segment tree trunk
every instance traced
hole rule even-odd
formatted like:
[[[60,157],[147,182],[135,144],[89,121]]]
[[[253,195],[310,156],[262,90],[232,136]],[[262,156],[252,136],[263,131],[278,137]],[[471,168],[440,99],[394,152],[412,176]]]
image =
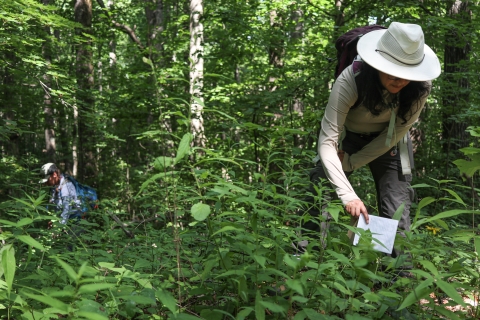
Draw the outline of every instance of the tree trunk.
[[[455,154],[458,149],[467,146],[469,140],[469,136],[465,131],[468,125],[465,120],[456,118],[456,115],[463,113],[469,104],[469,82],[467,77],[463,75],[468,72],[465,61],[468,62],[471,49],[469,41],[469,34],[452,27],[452,30],[447,34],[445,43],[444,74],[446,85],[442,88],[444,92],[442,114],[443,119],[442,123],[443,131],[442,137],[444,141],[443,147],[447,157],[446,163],[450,163],[451,157],[455,158],[459,155]],[[448,2],[447,12],[449,17],[461,22],[460,25],[464,26],[471,23],[471,13],[468,7],[468,1],[461,1],[457,0]],[[446,171],[448,177],[448,165]],[[469,30],[469,28],[464,28],[464,30]]]
[[[87,35],[92,33],[92,0],[76,0],[74,9],[75,11],[75,21],[81,24],[83,28],[77,28],[77,36],[81,41],[77,43],[76,58],[77,96],[78,120],[78,176],[80,180],[93,179],[96,175],[96,163],[94,147],[94,133],[89,119],[94,111],[94,99],[93,95],[94,81],[94,72],[91,39]]]
[[[293,31],[291,33],[292,42],[303,47],[303,42],[302,44],[304,29],[304,24],[302,20],[303,15],[303,11],[300,9],[298,9],[293,11],[291,15],[291,19],[295,22],[295,26]],[[291,108],[294,114],[296,114],[301,118],[303,118],[304,108],[304,104],[298,94],[296,89],[293,93],[294,96]],[[294,146],[303,148],[305,142],[302,135],[295,134],[294,137]],[[298,129],[303,129],[302,127]]]
[[[52,106],[52,102],[49,90],[52,86],[51,76],[47,74],[44,74],[43,78],[46,88],[44,87],[45,92],[44,97],[44,118],[45,134],[45,146],[46,158],[47,162],[56,162],[56,149],[55,132],[54,128],[55,124],[54,117],[54,110]],[[47,40],[43,43],[42,50],[43,56],[47,65],[51,65],[52,55],[52,45],[49,39],[50,33],[50,27],[44,27],[46,35]],[[50,0],[43,0],[43,5],[50,5]]]
[[[203,7],[202,0],[190,0],[190,54],[189,56],[191,60],[190,69],[190,93],[192,97],[191,106],[191,130],[194,136],[194,145],[200,147],[205,147],[206,143],[206,139],[204,131],[203,114],[203,70],[204,66],[203,53],[203,25],[201,21],[203,14]],[[193,99],[194,96],[197,100]]]

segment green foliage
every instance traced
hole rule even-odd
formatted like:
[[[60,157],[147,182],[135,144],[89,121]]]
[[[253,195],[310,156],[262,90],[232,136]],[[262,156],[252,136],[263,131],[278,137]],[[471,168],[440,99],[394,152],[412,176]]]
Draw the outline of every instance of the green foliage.
[[[421,122],[416,125],[416,166],[414,186],[420,201],[412,207],[413,228],[395,243],[412,256],[393,259],[371,250],[372,234],[353,229],[341,206],[333,202],[326,207],[333,218],[326,246],[311,237],[306,252],[297,252],[291,245],[305,239],[299,224],[310,219],[303,202],[320,121],[329,94],[335,62],[334,40],[342,31],[371,22],[383,24],[393,21],[421,23],[428,43],[446,65],[445,48],[454,45],[477,52],[479,42],[475,24],[451,17],[447,1],[344,1],[339,9],[332,1],[244,1],[216,0],[204,3],[204,73],[202,99],[189,95],[189,2],[119,0],[106,9],[93,0],[92,27],[86,34],[75,21],[73,1],[64,1],[0,0],[0,77],[1,81],[0,162],[0,241],[0,318],[17,319],[398,319],[432,318],[463,319],[480,317],[479,307],[463,301],[478,301],[480,240],[478,234],[478,127],[468,129],[472,136],[465,138],[462,131],[450,140],[462,146],[463,156],[446,152],[445,125],[448,120],[469,125],[479,123],[478,82],[479,65],[472,58],[456,63],[457,73],[436,79]],[[78,224],[61,225],[48,203],[47,194],[37,185],[39,165],[55,160],[65,171],[73,170],[75,160],[98,159],[90,184],[98,188],[101,206]],[[351,178],[358,195],[375,211],[377,197],[367,168],[361,168]],[[82,63],[77,48],[88,38],[95,86],[85,93],[78,85]],[[206,146],[193,144],[191,102],[201,104]],[[55,131],[55,155],[44,151],[45,128]],[[352,247],[346,233],[354,230],[362,235],[359,245]],[[411,263],[413,277],[399,277],[399,267]],[[79,152],[79,142],[92,144],[93,156]],[[88,141],[78,129],[78,116],[87,124]],[[329,185],[319,185],[316,197],[320,203]],[[82,94],[93,102],[88,108],[81,108]],[[470,3],[471,18],[477,17],[478,5]],[[454,94],[463,97],[451,103]]]
[[[414,318],[428,313],[430,318],[466,319],[478,315],[478,309],[465,303],[464,298],[473,299],[478,292],[479,271],[475,249],[480,242],[480,237],[475,233],[459,227],[453,217],[467,213],[478,214],[478,210],[451,209],[446,211],[429,209],[437,203],[451,202],[453,206],[463,207],[454,191],[439,180],[438,187],[450,191],[451,196],[421,202],[417,208],[415,222],[405,238],[398,237],[396,244],[410,253],[413,278],[398,277],[399,267],[405,263],[405,255],[394,259],[371,250],[371,234],[363,232],[358,246],[352,247],[346,233],[349,219],[333,203],[329,212],[338,213],[337,221],[332,221],[327,244],[324,248],[318,239],[311,238],[306,252],[296,252],[292,245],[305,238],[299,236],[299,222],[305,218],[297,213],[303,209],[302,196],[305,185],[304,176],[295,169],[300,162],[280,152],[277,144],[271,143],[267,155],[267,167],[247,183],[232,179],[232,167],[224,177],[208,169],[216,154],[208,154],[197,163],[191,163],[187,156],[158,169],[163,175],[160,184],[148,184],[137,196],[139,201],[164,200],[168,213],[159,207],[155,210],[165,223],[158,225],[126,224],[136,234],[134,239],[127,238],[102,210],[115,209],[107,201],[85,221],[70,224],[63,230],[54,217],[43,209],[44,193],[37,198],[25,196],[13,200],[5,208],[10,218],[1,222],[10,231],[2,233],[5,244],[1,251],[0,285],[6,290],[1,291],[2,316],[31,318],[40,314],[80,319],[199,319],[300,319],[328,317],[332,319],[379,319]],[[53,220],[53,229],[37,228],[46,217]],[[176,154],[190,154],[189,148],[180,143]],[[266,169],[274,165],[282,170],[270,172]],[[219,163],[235,166],[232,162],[224,162],[220,156]],[[454,306],[461,308],[462,312],[449,311]],[[236,159],[244,168],[249,162]]]

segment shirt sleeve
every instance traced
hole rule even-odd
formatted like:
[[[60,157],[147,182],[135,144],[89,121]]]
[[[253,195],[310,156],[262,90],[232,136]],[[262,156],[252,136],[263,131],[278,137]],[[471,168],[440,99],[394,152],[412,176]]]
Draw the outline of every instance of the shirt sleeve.
[[[344,123],[351,106],[354,104],[358,96],[354,77],[350,66],[342,72],[333,85],[324,116],[321,123],[321,129],[318,144],[318,152],[327,177],[343,204],[346,204],[352,200],[359,199],[352,187],[345,174],[339,158],[337,154],[339,138],[344,129]]]

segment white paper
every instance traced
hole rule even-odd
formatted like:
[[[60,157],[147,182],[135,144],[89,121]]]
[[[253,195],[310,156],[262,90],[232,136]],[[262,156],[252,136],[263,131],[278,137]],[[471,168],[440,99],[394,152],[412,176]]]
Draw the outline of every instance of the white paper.
[[[377,239],[380,243],[372,240],[373,245],[373,249],[382,252],[389,254],[392,252],[398,225],[398,221],[392,219],[369,215],[369,224],[367,224],[363,215],[361,213],[358,223],[357,227],[361,228],[365,230],[370,230],[372,234],[372,238]],[[355,234],[353,244],[357,245],[361,236]],[[383,246],[380,244],[382,242]]]

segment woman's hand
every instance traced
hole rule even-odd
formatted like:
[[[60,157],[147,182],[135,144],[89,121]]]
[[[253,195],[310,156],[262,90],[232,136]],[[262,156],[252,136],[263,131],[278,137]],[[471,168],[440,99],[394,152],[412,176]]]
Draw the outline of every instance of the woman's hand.
[[[347,212],[351,214],[352,216],[358,218],[362,213],[364,217],[367,224],[369,223],[369,216],[366,208],[364,204],[361,200],[357,199],[356,200],[352,200],[346,204],[345,209],[346,207]]]
[[[345,152],[343,150],[339,150],[338,149],[337,154],[341,162],[343,163],[344,156]]]

